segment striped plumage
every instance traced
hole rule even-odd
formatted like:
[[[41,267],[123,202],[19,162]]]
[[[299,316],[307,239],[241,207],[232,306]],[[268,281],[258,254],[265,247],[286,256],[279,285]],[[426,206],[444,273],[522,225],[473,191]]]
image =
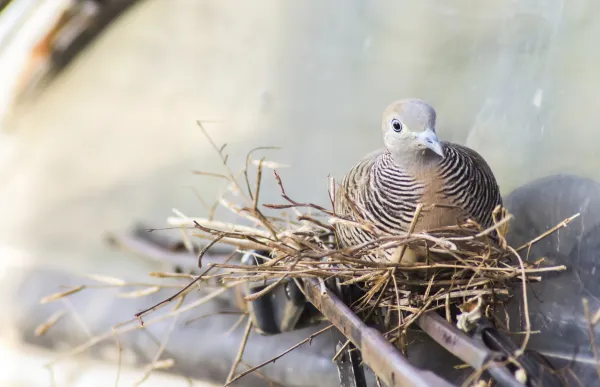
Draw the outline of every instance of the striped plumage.
[[[492,226],[492,210],[502,202],[494,175],[484,159],[476,152],[466,147],[446,142],[438,142],[435,133],[435,113],[430,106],[419,100],[404,100],[391,105],[384,115],[383,129],[387,148],[369,155],[355,166],[344,178],[341,188],[336,193],[335,212],[346,219],[357,220],[356,214],[386,233],[395,233],[408,230],[419,202],[424,205],[414,231],[428,230],[458,224],[470,217],[484,227]],[[338,239],[342,246],[346,247],[369,241],[373,237],[363,229],[342,223],[336,226]],[[394,121],[409,122],[413,130],[402,124],[400,135],[394,129],[390,135],[390,116]],[[416,257],[408,253],[403,259],[403,263],[414,261]],[[395,251],[385,251],[385,258],[390,260]],[[440,204],[446,206],[430,208],[431,204]],[[368,259],[382,259],[371,254]],[[348,197],[354,205],[348,202]]]

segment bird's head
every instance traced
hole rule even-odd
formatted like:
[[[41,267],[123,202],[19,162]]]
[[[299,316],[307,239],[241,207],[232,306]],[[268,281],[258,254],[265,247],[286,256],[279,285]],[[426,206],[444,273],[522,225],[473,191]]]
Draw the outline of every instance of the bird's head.
[[[405,99],[394,102],[387,107],[383,113],[382,126],[383,135],[386,148],[390,151],[395,160],[400,160],[418,155],[428,156],[436,158],[444,158],[444,151],[442,145],[438,139],[436,133],[436,112],[430,105],[423,101],[418,99]]]

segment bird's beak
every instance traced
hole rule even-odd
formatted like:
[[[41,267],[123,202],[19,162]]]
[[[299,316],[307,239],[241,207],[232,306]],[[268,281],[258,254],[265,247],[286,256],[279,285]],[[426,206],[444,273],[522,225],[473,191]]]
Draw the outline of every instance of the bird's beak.
[[[439,141],[434,131],[430,129],[427,129],[421,133],[417,135],[418,140],[426,147],[430,149],[437,154],[443,158],[444,157],[444,153],[442,145]]]

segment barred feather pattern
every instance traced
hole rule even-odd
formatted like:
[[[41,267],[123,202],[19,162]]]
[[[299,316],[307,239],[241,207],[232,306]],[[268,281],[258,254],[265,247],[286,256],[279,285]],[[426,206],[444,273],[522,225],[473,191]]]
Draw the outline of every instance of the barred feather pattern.
[[[465,210],[468,215],[483,227],[487,228],[493,225],[492,212],[495,207],[502,204],[502,200],[496,180],[488,164],[478,153],[471,149],[460,145],[444,142],[445,157],[440,164],[438,170],[439,176],[443,182],[443,187],[438,193],[455,205]]]
[[[459,207],[468,216],[484,227],[492,226],[492,210],[502,202],[497,183],[491,170],[483,158],[473,150],[459,145],[443,142],[445,157],[437,164],[431,166],[427,173],[416,174],[402,169],[396,164],[387,150],[381,151],[369,156],[357,164],[342,181],[342,187],[336,194],[335,210],[338,215],[354,221],[363,219],[386,233],[407,232],[419,203],[425,206],[433,204],[448,204]],[[372,235],[361,228],[345,224],[338,224],[336,228],[339,242],[344,247],[365,243],[373,239]],[[437,207],[435,211],[425,216],[442,217],[447,209]],[[371,253],[364,258],[372,261],[381,259]],[[385,256],[389,259],[393,251],[386,251]],[[446,225],[456,224],[456,218],[452,219]]]

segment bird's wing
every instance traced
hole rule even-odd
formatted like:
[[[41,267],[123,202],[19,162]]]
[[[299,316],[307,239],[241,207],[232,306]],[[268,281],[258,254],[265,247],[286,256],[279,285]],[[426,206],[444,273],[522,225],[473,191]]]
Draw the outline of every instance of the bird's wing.
[[[502,204],[499,188],[492,170],[480,154],[469,148],[458,144],[444,143],[446,155],[439,171],[443,182],[441,193],[452,200],[454,204],[466,210],[471,217],[484,227],[492,226],[492,212],[495,207]]]
[[[335,212],[342,216],[347,216],[351,214],[350,202],[348,204],[348,199],[356,203],[361,203],[361,193],[365,188],[369,186],[370,170],[378,156],[384,152],[383,148],[370,153],[366,156],[350,170],[348,174],[344,176],[340,187],[336,190],[335,207]]]

